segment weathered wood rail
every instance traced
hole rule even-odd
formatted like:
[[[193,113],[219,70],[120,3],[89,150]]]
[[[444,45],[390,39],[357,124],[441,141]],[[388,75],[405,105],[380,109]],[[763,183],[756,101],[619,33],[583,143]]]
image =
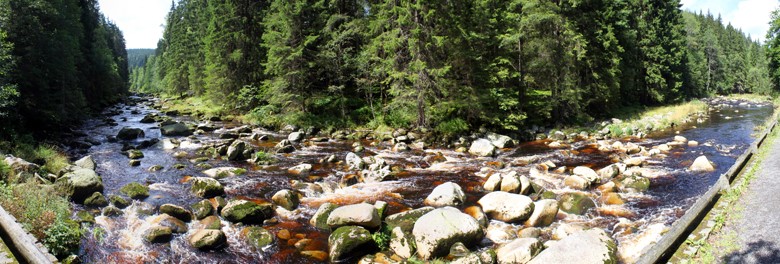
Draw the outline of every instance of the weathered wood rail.
[[[1,207],[0,208],[0,233],[3,233],[7,237],[9,241],[5,241],[7,246],[8,246],[19,255],[15,256],[20,263],[44,264],[47,263],[57,263],[56,257],[49,253],[47,249],[42,244],[38,243],[36,238],[23,229],[16,219]]]
[[[720,176],[718,180],[705,194],[701,196],[693,206],[687,210],[685,214],[673,224],[669,231],[656,243],[645,248],[641,257],[636,263],[641,264],[664,263],[674,254],[677,249],[687,238],[690,233],[694,231],[705,216],[709,213],[713,206],[720,198],[722,192],[731,188],[731,184],[742,171],[754,155],[758,153],[758,149],[762,146],[765,140],[768,136],[775,128],[778,122],[778,115],[777,111],[770,120],[771,120],[769,125],[742,155],[736,160],[734,165],[726,172]]]

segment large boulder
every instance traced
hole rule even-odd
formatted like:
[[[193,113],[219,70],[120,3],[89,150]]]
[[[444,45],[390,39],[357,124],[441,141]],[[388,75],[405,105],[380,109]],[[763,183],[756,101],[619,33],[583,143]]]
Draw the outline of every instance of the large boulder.
[[[319,229],[325,230],[329,230],[330,227],[328,226],[327,221],[329,216],[338,206],[334,204],[330,203],[325,203],[320,206],[316,212],[310,220],[310,224],[315,227]]]
[[[583,166],[579,166],[573,169],[572,173],[583,178],[589,182],[589,183],[593,183],[598,181],[600,180],[600,176],[592,169],[588,167]]]
[[[513,142],[512,138],[511,138],[507,136],[494,133],[487,133],[487,138],[491,143],[492,144],[498,148],[509,148],[514,146],[514,142]]]
[[[165,243],[169,242],[172,238],[173,233],[171,227],[161,226],[153,226],[147,230],[144,234],[144,238],[147,242],[152,243]]]
[[[298,207],[299,203],[300,203],[299,194],[293,191],[289,190],[280,190],[273,195],[272,200],[275,204],[287,210],[293,210]]]
[[[193,217],[191,212],[183,207],[172,204],[164,204],[160,206],[160,212],[163,213],[170,215],[176,218],[185,222],[187,222],[191,221]]]
[[[238,222],[246,224],[260,224],[267,219],[273,217],[273,208],[271,204],[267,203],[260,204],[244,200],[232,200],[222,209],[221,213],[222,217],[231,222]]]
[[[450,249],[455,243],[460,242],[466,245],[472,245],[481,240],[484,236],[484,232],[482,228],[476,220],[470,216],[461,212],[457,209],[452,207],[446,207],[437,209],[425,214],[416,221],[412,231],[417,248],[417,252],[421,259],[426,260],[433,258],[447,255]]]
[[[96,168],[96,163],[92,157],[90,156],[86,156],[74,162],[75,165],[82,168],[86,169],[95,170]]]
[[[458,184],[451,182],[446,182],[434,188],[434,189],[424,201],[424,204],[429,206],[436,207],[453,206],[457,206],[463,204],[466,198],[465,194],[462,189]]]
[[[194,247],[200,250],[210,250],[217,249],[221,248],[226,245],[227,241],[226,235],[220,230],[206,229],[202,229],[193,234],[189,239],[190,244]]]
[[[526,263],[530,261],[531,259],[542,251],[544,246],[537,238],[519,238],[500,246],[496,252],[498,263],[503,264],[511,264]]]
[[[494,155],[496,151],[496,147],[492,144],[490,140],[484,139],[478,139],[473,142],[472,143],[470,149],[469,147],[469,152],[473,155],[485,157],[490,157]]]
[[[535,264],[558,263],[569,263],[596,264],[617,263],[616,248],[616,244],[612,238],[603,230],[599,229],[593,229],[569,235],[561,240],[550,244],[550,246],[535,257],[529,263]]]
[[[133,140],[135,139],[144,137],[145,135],[144,131],[142,129],[138,128],[123,127],[118,133],[116,137],[117,139],[124,140]]]
[[[206,177],[196,177],[189,180],[192,184],[191,191],[198,196],[204,198],[209,198],[217,196],[224,194],[224,187],[220,182],[215,179],[210,178]]]
[[[79,203],[83,202],[87,198],[96,192],[102,192],[104,187],[103,184],[102,179],[94,170],[79,168],[65,174],[56,181],[67,196],[71,197],[71,199]]]
[[[353,225],[371,228],[376,228],[380,226],[382,220],[375,206],[370,204],[362,203],[360,204],[348,205],[337,208],[330,213],[327,220],[328,226],[333,229],[344,226]]]
[[[545,227],[550,225],[556,218],[559,209],[559,205],[557,201],[553,199],[545,199],[534,202],[534,210],[532,214],[529,218],[525,223],[525,226],[534,227]]]
[[[328,238],[329,252],[331,262],[335,262],[360,255],[354,253],[362,251],[361,249],[375,247],[371,233],[363,227],[355,226],[344,226],[335,230]]]
[[[507,222],[516,222],[528,219],[532,214],[534,210],[534,203],[528,196],[503,192],[491,192],[481,198],[478,202],[486,214],[492,219]]]
[[[141,184],[137,182],[133,182],[127,184],[120,188],[119,192],[133,199],[144,199],[148,197],[149,195],[149,187],[145,185]]]
[[[706,156],[699,156],[699,157],[695,159],[693,163],[690,167],[689,170],[697,172],[711,172],[715,170],[715,168],[713,164],[708,160]]]
[[[401,227],[405,231],[411,231],[414,226],[415,222],[421,217],[426,214],[436,209],[432,207],[422,207],[415,209],[406,211],[394,214],[386,217],[385,222],[389,229],[393,229],[395,227]]]
[[[184,124],[180,123],[172,123],[174,124],[169,124],[161,127],[161,131],[162,135],[167,136],[187,136],[192,135],[192,131],[189,127]]]
[[[298,142],[302,141],[304,137],[304,133],[302,132],[293,132],[289,134],[287,138],[290,142]]]

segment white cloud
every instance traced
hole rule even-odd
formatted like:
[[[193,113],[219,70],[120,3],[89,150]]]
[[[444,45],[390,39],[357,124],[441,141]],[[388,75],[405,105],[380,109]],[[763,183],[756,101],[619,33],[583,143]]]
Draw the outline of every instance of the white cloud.
[[[156,48],[158,40],[162,37],[163,26],[167,13],[170,9],[171,4],[171,0],[99,0],[101,10],[109,20],[114,21],[123,32],[126,42],[127,48]]]
[[[731,23],[734,27],[742,29],[745,33],[750,34],[753,39],[763,41],[767,31],[771,12],[780,5],[777,0],[737,0],[715,1],[691,0],[681,0],[683,8],[689,10],[696,12],[700,10],[706,13],[708,11],[715,15],[721,14],[724,24]]]

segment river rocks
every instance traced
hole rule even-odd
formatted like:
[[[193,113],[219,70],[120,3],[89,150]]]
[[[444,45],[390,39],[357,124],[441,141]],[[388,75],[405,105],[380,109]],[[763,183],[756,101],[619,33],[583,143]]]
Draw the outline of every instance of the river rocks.
[[[596,182],[600,180],[600,176],[592,169],[588,167],[583,166],[579,166],[573,169],[572,173],[583,178],[589,182],[590,183]]]
[[[224,194],[224,188],[221,183],[215,179],[204,177],[196,177],[189,180],[192,184],[191,191],[198,196],[204,198],[209,198],[217,196]]]
[[[345,160],[350,170],[359,170],[364,168],[365,164],[363,160],[356,154],[352,152],[351,152],[346,155],[346,156]]]
[[[244,173],[246,170],[241,168],[231,167],[216,167],[218,168],[214,168],[203,171],[202,173],[212,178],[219,179],[225,178],[228,177],[233,177]]]
[[[650,186],[650,179],[640,176],[642,175],[635,173],[630,175],[624,175],[618,182],[617,186],[620,191],[625,192],[643,192],[648,190]]]
[[[502,178],[500,173],[492,173],[488,178],[483,185],[484,190],[490,192],[500,190],[501,182],[502,182]]]
[[[461,213],[458,209],[451,207],[446,207],[437,209],[425,214],[416,221],[412,233],[415,239],[418,254],[421,259],[426,260],[436,257],[442,256],[447,254],[451,246],[458,242],[462,242],[466,245],[471,245],[479,241],[484,235],[482,228],[476,220],[467,214]]]
[[[502,244],[510,241],[517,238],[517,232],[516,228],[512,225],[503,222],[497,221],[491,221],[488,225],[486,229],[486,233],[485,237],[489,240],[496,244]]]
[[[163,213],[170,215],[176,218],[185,222],[188,222],[192,220],[192,213],[188,210],[180,206],[175,205],[171,204],[164,204],[160,206],[160,212]]]
[[[529,218],[525,223],[525,226],[532,227],[544,227],[548,226],[553,223],[556,218],[559,209],[559,205],[557,201],[552,199],[545,199],[534,202],[534,210],[532,214]]]
[[[296,143],[302,141],[304,137],[304,133],[302,132],[293,132],[289,134],[287,138],[290,142]]]
[[[274,235],[270,232],[262,227],[256,226],[252,226],[244,228],[241,232],[242,237],[251,245],[258,249],[262,249],[270,245],[274,242]]]
[[[469,153],[473,155],[484,157],[490,157],[494,155],[495,155],[496,149],[496,148],[489,140],[485,139],[478,139],[474,141],[469,149]]]
[[[600,182],[603,183],[607,182],[616,177],[620,174],[620,170],[618,166],[619,165],[613,164],[608,166],[607,166],[597,171],[597,175],[598,174],[600,178]]]
[[[689,170],[697,172],[710,172],[715,171],[715,168],[713,164],[708,160],[706,156],[698,156],[693,163],[689,168]]]
[[[129,206],[131,202],[124,198],[120,196],[116,195],[110,195],[109,198],[110,203],[114,206],[121,209],[125,208]]]
[[[434,210],[434,207],[423,207],[398,213],[385,217],[385,222],[389,229],[392,229],[396,227],[401,227],[405,231],[411,231],[414,226],[415,222],[421,217],[426,214]]]
[[[543,250],[543,244],[538,239],[532,238],[519,238],[500,246],[496,251],[498,263],[503,264],[527,263],[535,256]]]
[[[139,159],[144,158],[144,154],[140,151],[138,150],[132,149],[126,151],[125,154],[129,159],[135,160]]]
[[[500,149],[507,148],[514,146],[514,142],[511,138],[507,136],[494,133],[488,133],[487,135],[487,139],[489,140],[491,144]]]
[[[681,136],[677,135],[679,136],[675,136],[673,140],[675,142],[683,143],[687,143],[688,141],[685,137]]]
[[[488,225],[489,219],[480,206],[471,206],[464,209],[464,213],[465,213],[473,217],[480,225],[481,226],[485,227]]]
[[[424,201],[424,204],[430,206],[434,207],[455,206],[461,205],[465,200],[465,194],[459,185],[452,182],[446,182],[434,188],[434,189],[427,197]]]
[[[244,200],[230,200],[221,212],[222,217],[231,222],[238,222],[246,224],[259,224],[273,216],[273,209],[271,205],[266,203],[264,204],[259,204]]]
[[[302,164],[295,166],[288,169],[287,172],[294,175],[303,176],[308,175],[311,171],[313,167],[311,164]]]
[[[285,139],[285,140],[280,141],[275,147],[276,151],[276,153],[291,153],[295,151],[295,147],[293,146],[291,141]]]
[[[137,128],[123,127],[118,133],[116,137],[117,139],[124,140],[133,140],[137,138],[141,138],[145,136],[145,134],[143,130],[139,128]]]
[[[363,227],[355,226],[345,226],[337,229],[329,236],[328,240],[330,260],[331,262],[335,262],[355,256],[360,256],[357,254],[352,254],[360,251],[361,247],[374,247],[371,233]]]
[[[376,228],[380,226],[382,220],[375,206],[370,204],[363,203],[359,204],[349,205],[338,207],[329,214],[327,221],[328,226],[333,229],[344,226],[355,225],[370,228]]]
[[[144,238],[147,242],[152,243],[165,243],[169,242],[172,238],[173,233],[170,227],[160,226],[153,226],[147,230],[144,234]]]
[[[280,190],[273,195],[272,200],[275,204],[287,210],[293,210],[298,207],[299,203],[300,203],[299,194],[293,191],[287,190]]]
[[[579,176],[575,175],[568,175],[564,180],[564,185],[572,189],[577,190],[586,190],[589,186],[590,185],[589,181]]]
[[[135,167],[140,166],[141,164],[141,160],[133,159],[128,162],[130,166]]]
[[[180,123],[172,123],[174,124],[165,125],[161,127],[161,132],[163,136],[187,136],[192,135],[192,131],[189,127],[184,124]]]
[[[224,233],[220,230],[202,229],[193,234],[189,239],[190,244],[194,247],[200,250],[210,250],[217,249],[221,248],[226,245],[227,239]]]
[[[559,201],[559,206],[562,211],[573,214],[581,215],[586,213],[590,209],[595,207],[595,202],[585,193],[574,192],[570,192],[562,195]]]
[[[214,215],[211,215],[206,217],[199,221],[201,225],[204,229],[208,229],[221,230],[222,226],[222,225],[221,221],[219,217]]]
[[[140,121],[140,123],[142,123],[146,124],[153,123],[157,121],[157,115],[153,114],[146,114]]]
[[[248,158],[249,157],[244,157],[243,153],[247,147],[247,143],[238,139],[231,144],[230,145],[227,150],[227,159],[230,161],[236,161]]]
[[[96,192],[92,194],[92,195],[85,199],[83,204],[86,206],[95,207],[103,207],[108,205],[108,201],[100,192]]]
[[[403,258],[411,258],[416,251],[416,246],[414,243],[414,238],[411,232],[411,228],[405,230],[405,229],[399,226],[397,226],[391,229],[390,239],[389,246],[392,251],[397,255]]]
[[[330,213],[338,207],[337,205],[330,203],[323,203],[318,209],[315,214],[311,218],[309,223],[319,229],[325,230],[329,230],[330,227],[328,226],[327,221]]]
[[[58,184],[68,197],[69,196],[73,200],[80,203],[90,196],[94,193],[103,191],[103,183],[101,177],[93,170],[80,168],[67,173],[57,180]]]
[[[132,199],[144,199],[148,197],[149,195],[149,187],[136,182],[132,182],[119,189],[121,193],[126,195]]]
[[[501,179],[500,190],[504,192],[517,193],[522,189],[522,184],[519,176],[516,171],[512,171],[501,175]]]
[[[116,207],[112,206],[105,206],[101,211],[102,214],[107,217],[118,216],[123,214],[123,211],[120,209]]]
[[[482,197],[478,202],[484,211],[490,218],[506,222],[515,222],[525,220],[530,217],[534,209],[533,201],[527,196],[503,192],[491,192]]]
[[[86,156],[74,162],[75,165],[82,168],[91,170],[95,170],[96,168],[96,163],[92,157],[90,156]]]
[[[553,243],[529,262],[533,264],[560,263],[582,263],[586,264],[591,263],[596,264],[613,263],[617,263],[616,251],[616,244],[610,236],[605,231],[598,229],[589,230],[573,234]]]

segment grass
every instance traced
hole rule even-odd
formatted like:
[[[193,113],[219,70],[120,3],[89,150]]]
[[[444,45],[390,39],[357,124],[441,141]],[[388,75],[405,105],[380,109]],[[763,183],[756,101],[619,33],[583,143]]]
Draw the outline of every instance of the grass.
[[[709,219],[715,222],[715,224],[711,231],[713,235],[708,238],[696,240],[687,240],[686,244],[699,248],[696,256],[680,261],[684,263],[711,263],[722,262],[722,257],[739,250],[738,236],[735,230],[724,231],[723,227],[742,218],[744,208],[740,206],[738,202],[744,192],[748,187],[760,169],[761,164],[765,161],[769,153],[769,146],[774,145],[778,137],[778,129],[768,135],[762,148],[760,148],[755,158],[728,191],[723,194],[718,204],[727,209],[719,210],[713,214],[709,215]]]
[[[215,116],[221,117],[229,114],[226,110],[228,107],[221,106],[203,97],[196,96],[184,98],[184,99],[172,97],[168,95],[162,95],[163,99],[166,99],[163,104],[169,108],[166,110],[173,110],[188,113],[198,113],[208,117]]]
[[[775,100],[771,97],[766,95],[754,94],[733,94],[726,96],[726,98],[733,99],[750,101],[755,102],[762,102],[771,101]]]
[[[51,195],[57,193],[52,185],[41,185],[30,183],[10,185],[0,182],[0,203],[10,214],[14,215],[24,228],[42,242],[51,252],[59,258],[63,258],[78,252],[80,241],[83,231],[79,225],[70,219],[71,210],[69,201],[61,195]]]
[[[14,146],[11,152],[16,156],[27,161],[39,164],[42,164],[41,169],[45,172],[56,174],[61,170],[69,165],[69,160],[67,156],[55,146],[45,144],[41,144],[37,146],[34,146],[30,144],[21,143]]]
[[[649,108],[641,108],[633,107],[617,112],[622,113],[615,117],[624,121],[619,124],[613,124],[609,126],[610,133],[614,136],[618,137],[635,132],[638,130],[646,130],[653,131],[667,128],[675,124],[684,124],[693,115],[700,112],[706,112],[709,106],[704,102],[698,100],[694,100],[689,102],[673,105]]]

